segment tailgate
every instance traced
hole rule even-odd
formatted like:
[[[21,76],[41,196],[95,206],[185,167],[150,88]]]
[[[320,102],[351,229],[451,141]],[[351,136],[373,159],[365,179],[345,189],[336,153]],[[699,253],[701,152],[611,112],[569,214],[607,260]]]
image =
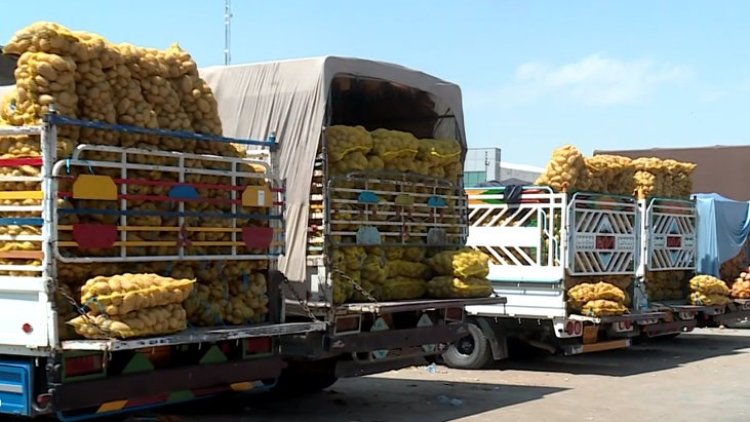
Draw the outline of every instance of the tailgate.
[[[21,277],[1,276],[0,281],[0,309],[2,309],[2,316],[0,320],[0,332],[2,336],[0,347],[5,346],[12,346],[45,347],[49,345],[49,327],[54,325],[53,313],[45,292],[44,282],[41,277]]]
[[[0,159],[0,186],[0,246],[0,308],[2,312],[0,319],[0,331],[3,335],[1,340],[2,346],[21,347],[47,347],[55,333],[51,328],[56,324],[51,305],[46,292],[46,276],[42,262],[49,243],[43,242],[43,176],[45,170],[42,157],[18,157]],[[10,127],[0,126],[0,137],[26,136],[30,139],[40,140],[41,127]]]

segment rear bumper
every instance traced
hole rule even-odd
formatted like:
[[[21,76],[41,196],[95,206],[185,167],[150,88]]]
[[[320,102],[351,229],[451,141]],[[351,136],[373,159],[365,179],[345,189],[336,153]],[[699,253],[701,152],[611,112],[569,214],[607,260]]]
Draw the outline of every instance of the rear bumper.
[[[680,333],[692,331],[698,323],[694,320],[678,320],[672,322],[649,325],[642,328],[642,331],[645,336],[650,338],[655,337]]]
[[[171,369],[159,370],[147,373],[117,376],[93,381],[85,381],[60,385],[55,388],[53,395],[53,404],[56,410],[60,411],[81,409],[99,406],[103,403],[128,400],[139,397],[149,397],[168,396],[173,393],[194,390],[219,388],[252,381],[267,380],[277,378],[285,365],[279,356],[255,360],[205,365],[196,365]]]
[[[562,347],[563,354],[567,356],[588,353],[610,350],[626,348],[631,345],[631,339],[621,339],[619,340],[614,340],[595,343],[587,344],[566,345]]]

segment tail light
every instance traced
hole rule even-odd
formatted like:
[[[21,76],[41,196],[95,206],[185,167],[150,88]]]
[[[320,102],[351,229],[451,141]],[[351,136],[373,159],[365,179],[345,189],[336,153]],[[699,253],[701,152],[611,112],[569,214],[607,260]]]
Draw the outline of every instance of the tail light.
[[[446,317],[445,317],[447,321],[462,321],[464,316],[464,309],[462,308],[448,308],[445,312]]]
[[[583,329],[583,325],[581,321],[578,321],[568,320],[565,326],[565,332],[570,336],[577,336],[582,334]]]
[[[624,321],[620,321],[616,323],[616,327],[617,331],[623,332],[624,331],[628,331],[632,330],[633,326],[633,322],[628,320]]]
[[[360,331],[361,327],[361,316],[348,316],[346,317],[342,317],[336,318],[335,323],[335,333],[338,334],[356,333]]]
[[[77,356],[65,357],[63,363],[65,377],[69,378],[100,373],[103,371],[104,361],[103,355],[99,354],[92,354],[94,355]]]

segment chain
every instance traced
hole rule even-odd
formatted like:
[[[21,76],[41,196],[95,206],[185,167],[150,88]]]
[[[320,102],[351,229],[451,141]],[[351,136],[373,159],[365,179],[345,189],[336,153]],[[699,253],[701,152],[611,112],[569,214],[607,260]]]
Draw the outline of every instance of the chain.
[[[344,279],[352,283],[355,290],[363,296],[367,300],[371,302],[378,302],[378,300],[376,299],[368,292],[358,283],[354,279],[350,277],[345,273],[337,268],[333,267],[332,270],[333,273],[338,275]]]
[[[285,276],[282,276],[283,284],[285,284],[303,310],[307,315],[313,322],[320,322],[307,303],[307,301],[302,299],[296,291],[296,290]]]
[[[75,299],[62,289],[58,289],[58,292],[75,308],[77,312],[86,322],[88,324],[93,327],[103,335],[108,338],[112,339],[113,337],[109,331],[102,328],[92,320],[90,316],[85,312],[84,312],[82,307],[78,305]]]

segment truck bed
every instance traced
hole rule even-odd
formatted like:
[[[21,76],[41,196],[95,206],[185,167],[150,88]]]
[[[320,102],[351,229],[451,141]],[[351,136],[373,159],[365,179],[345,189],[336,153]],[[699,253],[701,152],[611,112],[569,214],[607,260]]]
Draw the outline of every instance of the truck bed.
[[[92,350],[109,351],[130,350],[144,348],[195,343],[203,343],[257,337],[290,335],[307,333],[326,330],[325,322],[294,322],[296,323],[265,324],[243,327],[223,327],[191,328],[185,331],[171,335],[128,340],[109,339],[95,340],[71,340],[62,342],[62,350]]]

